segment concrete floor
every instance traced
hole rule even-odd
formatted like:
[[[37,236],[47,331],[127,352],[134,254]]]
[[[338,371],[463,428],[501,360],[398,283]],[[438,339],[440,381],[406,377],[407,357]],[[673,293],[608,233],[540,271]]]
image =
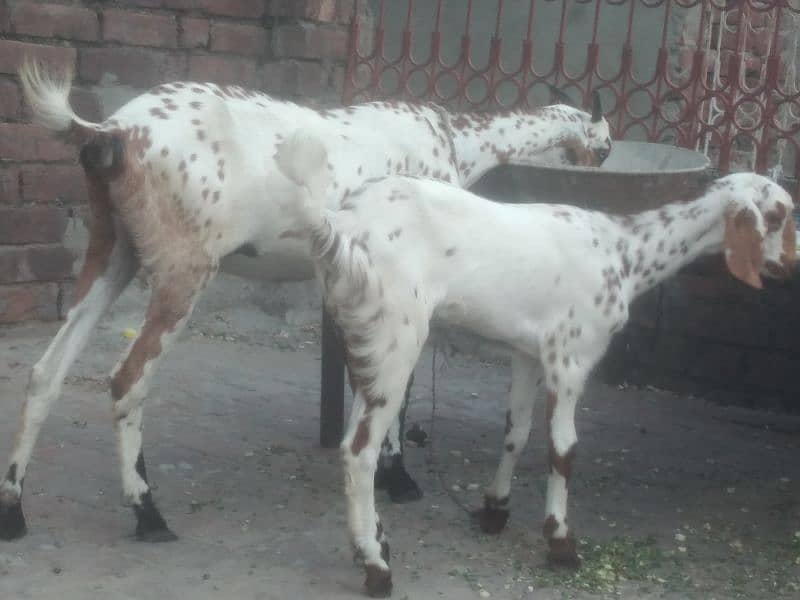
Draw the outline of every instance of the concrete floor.
[[[227,275],[217,279],[198,308],[188,330],[161,369],[145,412],[145,453],[156,500],[180,541],[161,546],[132,541],[133,517],[121,502],[105,377],[128,342],[121,331],[138,325],[147,295],[135,284],[122,298],[68,378],[63,395],[45,427],[26,478],[25,507],[30,533],[22,541],[0,544],[0,599],[351,598],[361,595],[362,575],[353,565],[346,535],[342,483],[337,452],[318,447],[319,341],[317,298],[311,284],[291,284],[275,289]],[[482,486],[491,478],[501,445],[509,371],[506,365],[456,354],[438,373],[434,448],[408,448],[407,465],[427,494],[421,502],[396,506],[379,494],[379,508],[390,537],[396,599],[503,598],[799,598],[800,586],[800,420],[716,406],[659,391],[590,386],[578,414],[579,451],[571,494],[571,521],[580,539],[585,568],[576,576],[545,571],[542,534],[545,452],[541,422],[537,423],[515,480],[508,529],[496,538],[480,534],[465,510],[480,506]],[[29,369],[43,351],[59,324],[30,324],[0,329],[0,458],[8,454]],[[431,351],[420,362],[409,419],[430,433]]]

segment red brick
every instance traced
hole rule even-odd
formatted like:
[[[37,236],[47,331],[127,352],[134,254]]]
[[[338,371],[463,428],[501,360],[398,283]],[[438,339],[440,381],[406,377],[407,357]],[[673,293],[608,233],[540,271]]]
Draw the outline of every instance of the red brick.
[[[177,22],[174,16],[145,14],[117,9],[106,9],[104,13],[103,34],[104,40],[118,42],[129,45],[177,48]]]
[[[185,78],[185,58],[179,55],[137,48],[84,48],[80,49],[79,74],[84,81],[98,83],[106,73],[116,77],[117,82],[140,88],[148,88],[162,82]]]
[[[63,280],[72,277],[75,259],[71,252],[62,245],[38,245],[36,246],[0,247],[0,284],[29,282],[34,281],[48,281]]]
[[[21,2],[12,5],[10,18],[13,33],[40,37],[53,38],[73,39],[85,41],[94,41],[98,39],[99,24],[96,12],[87,8],[49,4],[37,4],[30,2]]]
[[[180,45],[185,48],[207,48],[209,43],[210,22],[206,19],[189,17],[183,17],[181,20],[181,26]]]
[[[24,208],[0,208],[0,238],[4,244],[11,245],[39,243],[57,243],[62,241],[67,222],[67,210],[63,209],[47,207],[28,207]]]
[[[189,79],[196,81],[211,82],[221,85],[236,85],[259,90],[261,83],[255,61],[251,59],[237,58],[209,55],[194,55],[189,57]]]
[[[76,155],[75,148],[56,139],[51,131],[35,125],[19,123],[0,123],[0,157],[7,160],[15,160],[22,161],[26,160],[53,161],[74,159]]]
[[[58,201],[68,204],[81,204],[87,201],[87,191],[84,173],[81,167],[77,165],[50,165],[33,164],[22,166],[20,170],[22,177],[22,198],[25,202],[48,203],[52,204]]]
[[[14,323],[22,321],[35,319],[40,320],[54,320],[60,318],[59,311],[59,304],[60,286],[55,283],[31,283],[0,286],[0,323]]]
[[[336,60],[345,58],[347,53],[348,35],[347,29],[341,28],[324,27],[307,23],[293,23],[280,25],[275,28],[273,34],[273,48],[276,56],[295,58],[323,58]]]
[[[5,79],[0,79],[0,119],[9,120],[18,120],[20,115],[21,97],[21,93],[18,85],[13,81]]]
[[[11,74],[16,74],[19,67],[24,57],[28,56],[46,64],[52,69],[63,69],[67,67],[74,68],[77,53],[75,48],[50,46],[0,39],[0,73]]]
[[[355,0],[271,0],[268,4],[268,16],[302,19],[320,22],[335,23],[350,23],[354,12]]]
[[[264,55],[268,48],[266,29],[260,26],[240,25],[218,22],[213,25],[211,30],[210,49],[216,52],[227,52],[248,55]]]
[[[268,93],[281,94],[286,94],[294,96],[317,96],[330,89],[330,72],[320,63],[288,60],[264,64],[264,88]]]
[[[210,14],[234,17],[258,19],[264,15],[265,10],[265,0],[164,0],[164,7],[178,9],[196,9]]]
[[[21,203],[20,186],[20,169],[15,166],[8,166],[0,169],[0,205],[14,205]]]

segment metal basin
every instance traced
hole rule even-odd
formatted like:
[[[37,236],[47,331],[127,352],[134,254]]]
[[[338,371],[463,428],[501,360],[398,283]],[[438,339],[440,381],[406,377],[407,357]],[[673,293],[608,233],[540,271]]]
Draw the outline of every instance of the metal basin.
[[[691,199],[712,178],[709,159],[700,152],[663,144],[644,142],[614,141],[608,158],[600,168],[569,166],[533,166],[525,167],[506,165],[493,169],[472,187],[473,192],[498,201],[562,203],[618,214],[630,213],[657,207],[670,202]]]

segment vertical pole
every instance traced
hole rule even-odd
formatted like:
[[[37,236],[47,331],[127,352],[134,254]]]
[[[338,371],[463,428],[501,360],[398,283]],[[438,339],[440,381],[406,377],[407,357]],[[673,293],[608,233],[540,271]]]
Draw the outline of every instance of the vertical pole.
[[[344,383],[345,365],[344,350],[340,334],[333,320],[323,306],[322,331],[321,384],[320,409],[320,445],[325,448],[336,448],[340,443],[343,435],[344,415]]]

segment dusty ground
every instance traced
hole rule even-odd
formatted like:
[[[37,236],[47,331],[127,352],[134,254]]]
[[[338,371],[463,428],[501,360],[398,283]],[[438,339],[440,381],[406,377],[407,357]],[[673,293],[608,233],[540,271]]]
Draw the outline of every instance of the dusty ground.
[[[352,565],[346,534],[338,453],[318,447],[319,330],[276,318],[284,306],[253,284],[227,275],[213,286],[182,339],[161,370],[146,410],[145,450],[158,504],[181,540],[167,545],[143,545],[132,540],[133,518],[121,501],[105,377],[127,342],[120,332],[138,325],[145,295],[135,287],[122,299],[72,373],[45,428],[26,480],[25,508],[31,533],[18,543],[0,543],[0,597],[69,600],[103,598],[351,598],[360,595],[362,576]],[[481,486],[490,479],[500,450],[509,368],[458,355],[438,375],[434,448],[409,448],[408,465],[427,494],[421,502],[396,507],[379,495],[379,508],[390,535],[396,599],[538,598],[799,598],[800,587],[800,420],[721,407],[656,391],[591,386],[579,413],[579,458],[572,487],[571,520],[582,543],[585,567],[576,577],[543,570],[545,546],[539,534],[543,508],[545,447],[539,422],[517,473],[508,528],[499,538],[480,535],[463,509],[480,506]],[[29,367],[40,356],[58,325],[40,324],[0,329],[0,455],[7,456]],[[410,419],[430,432],[431,354],[427,352],[419,367]],[[317,316],[311,299],[303,311],[288,314],[294,322]]]

